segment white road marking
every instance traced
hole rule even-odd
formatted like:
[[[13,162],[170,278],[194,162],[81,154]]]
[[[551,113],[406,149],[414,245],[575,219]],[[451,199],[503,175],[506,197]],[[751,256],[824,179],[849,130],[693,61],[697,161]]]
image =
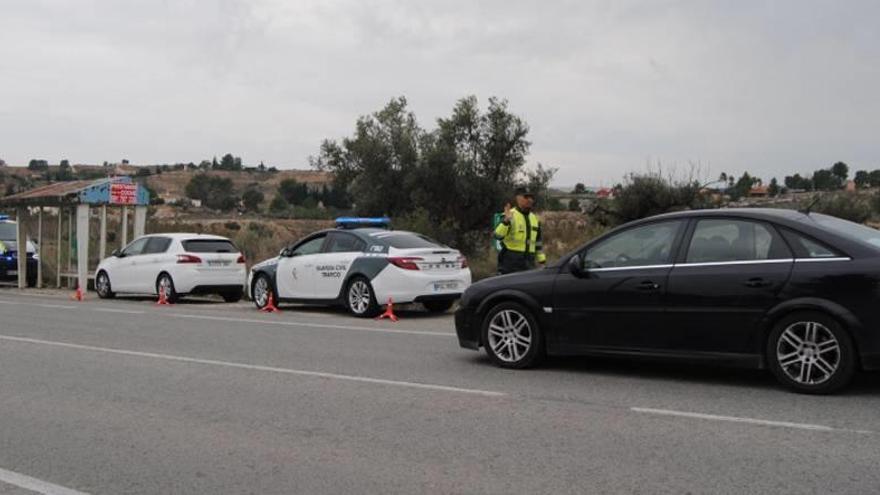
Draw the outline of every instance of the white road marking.
[[[442,385],[375,378],[351,375],[248,364],[190,357],[94,346],[4,335],[0,335],[0,340],[43,345],[131,356],[151,358],[188,363],[219,366],[231,368],[331,379],[428,390],[469,394],[490,397],[505,397],[507,393],[495,391],[464,388]]]
[[[423,335],[447,337],[453,337],[456,335],[448,332],[426,331],[403,329],[389,329],[372,327],[341,325],[287,321],[226,317],[219,317],[203,315],[197,315],[177,313],[168,313],[164,316],[180,318],[197,319],[238,323],[253,323],[270,325],[291,326],[314,328],[326,328],[387,333],[395,333],[417,335]]]
[[[145,314],[145,311],[133,310],[129,310],[110,308],[98,308],[92,307],[88,309],[92,311],[112,313],[133,314]]]
[[[767,420],[753,418],[729,416],[660,409],[632,407],[629,409],[634,412],[659,415],[692,418],[697,419],[732,422],[755,425],[791,428],[815,431],[834,432],[845,432],[865,434],[874,434],[875,432],[867,430],[856,430],[836,428],[822,425],[781,421]]]
[[[21,488],[39,493],[45,495],[89,495],[87,493],[71,489],[11,471],[0,468],[0,481]]]
[[[178,318],[195,319],[213,321],[222,321],[236,323],[251,323],[267,325],[300,327],[308,329],[331,329],[361,331],[380,333],[416,335],[448,337],[456,337],[454,333],[449,332],[391,328],[386,328],[306,322],[299,321],[277,320],[200,315],[158,310],[150,315]],[[84,309],[102,312],[132,314],[146,314],[145,311],[97,307],[92,305],[56,305],[0,300],[1,304],[24,305],[62,309]]]

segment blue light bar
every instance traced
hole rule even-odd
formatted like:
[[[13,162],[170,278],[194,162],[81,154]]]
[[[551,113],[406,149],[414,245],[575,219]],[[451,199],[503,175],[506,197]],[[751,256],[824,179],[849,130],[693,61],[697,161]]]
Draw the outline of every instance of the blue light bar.
[[[0,215],[0,221],[8,220],[9,219],[9,215],[1,214]]]
[[[340,217],[335,220],[337,227],[348,229],[366,227],[371,227],[388,228],[391,222],[390,218],[386,217]]]

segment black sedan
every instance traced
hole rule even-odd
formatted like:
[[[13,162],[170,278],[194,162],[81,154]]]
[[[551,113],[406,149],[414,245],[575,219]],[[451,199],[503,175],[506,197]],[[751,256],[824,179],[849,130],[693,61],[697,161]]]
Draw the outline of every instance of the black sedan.
[[[491,278],[474,284],[464,293],[455,319],[460,346],[476,350],[483,347],[494,363],[506,368],[524,368],[535,365],[546,355],[622,355],[684,359],[769,369],[781,383],[799,392],[828,393],[847,385],[857,369],[880,369],[880,231],[826,215],[774,209],[724,209],[681,212],[661,215],[626,224],[596,239],[544,269]]]

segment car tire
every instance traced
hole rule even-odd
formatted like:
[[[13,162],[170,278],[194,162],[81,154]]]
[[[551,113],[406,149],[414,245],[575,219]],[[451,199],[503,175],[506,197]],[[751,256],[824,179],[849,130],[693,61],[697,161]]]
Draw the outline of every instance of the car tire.
[[[448,311],[453,305],[455,301],[449,300],[439,300],[435,301],[427,301],[423,302],[423,306],[431,313],[444,313]]]
[[[779,382],[793,391],[811,394],[828,394],[839,390],[849,384],[855,373],[857,359],[855,347],[849,334],[838,321],[824,313],[811,311],[795,312],[783,318],[775,325],[768,338],[766,356],[769,368]]]
[[[545,357],[544,338],[536,319],[528,308],[516,302],[503,302],[491,308],[484,320],[482,328],[482,342],[487,354],[494,363],[502,368],[521,369],[537,366]]]
[[[374,291],[369,281],[364,277],[359,276],[352,278],[348,283],[344,295],[344,300],[346,307],[353,316],[365,318],[374,317],[380,313],[381,309],[377,302]]]
[[[268,275],[261,273],[254,278],[251,287],[251,298],[257,309],[263,309],[268,303],[268,298],[269,294],[274,294],[272,283]],[[275,301],[273,301],[277,307],[277,296],[274,296]]]
[[[106,272],[102,270],[97,275],[95,281],[95,289],[100,299],[111,299],[115,297],[115,293],[112,291],[112,287],[110,281],[109,276]]]
[[[226,303],[236,303],[240,301],[243,297],[243,290],[236,290],[234,291],[227,291],[220,294],[223,299]]]
[[[161,287],[165,286],[165,297],[168,302],[173,304],[179,301],[180,297],[178,293],[176,292],[173,280],[168,273],[161,273],[157,279],[156,286],[156,293],[158,296]]]

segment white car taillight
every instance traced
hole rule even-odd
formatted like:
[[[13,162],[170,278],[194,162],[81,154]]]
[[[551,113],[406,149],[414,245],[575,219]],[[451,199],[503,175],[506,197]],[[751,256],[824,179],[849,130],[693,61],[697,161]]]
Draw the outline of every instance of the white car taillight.
[[[187,254],[178,254],[177,257],[177,264],[194,264],[202,262],[201,258],[193,255]]]

